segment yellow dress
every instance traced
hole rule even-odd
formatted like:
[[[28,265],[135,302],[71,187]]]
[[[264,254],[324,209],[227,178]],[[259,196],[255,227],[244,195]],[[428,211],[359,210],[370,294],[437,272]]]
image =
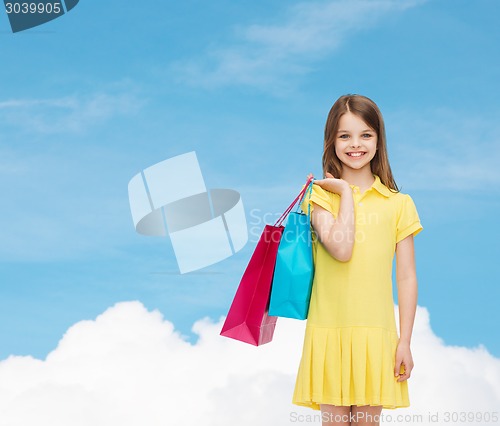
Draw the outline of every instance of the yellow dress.
[[[391,192],[375,174],[375,181],[369,189],[361,194],[357,186],[351,185],[353,190],[355,217],[355,241],[351,259],[347,262],[339,262],[329,254],[313,232],[313,254],[315,272],[301,360],[299,365],[292,402],[294,404],[320,410],[320,403],[340,406],[361,405],[380,405],[388,409],[409,406],[408,381],[398,382],[394,374],[395,356],[399,338],[396,327],[392,286],[392,266],[397,243],[411,234],[415,235],[423,229],[414,202],[408,194]],[[337,216],[341,197],[314,184],[310,202],[312,213],[315,203]],[[307,194],[300,208],[307,214]]]

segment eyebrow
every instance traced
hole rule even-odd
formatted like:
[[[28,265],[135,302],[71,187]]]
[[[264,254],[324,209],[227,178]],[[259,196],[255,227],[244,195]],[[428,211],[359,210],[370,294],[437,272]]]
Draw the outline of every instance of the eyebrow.
[[[374,130],[370,129],[364,129],[366,130],[362,130],[361,133],[372,132],[374,132]],[[347,130],[338,130],[338,133],[344,132],[349,133],[349,131]]]

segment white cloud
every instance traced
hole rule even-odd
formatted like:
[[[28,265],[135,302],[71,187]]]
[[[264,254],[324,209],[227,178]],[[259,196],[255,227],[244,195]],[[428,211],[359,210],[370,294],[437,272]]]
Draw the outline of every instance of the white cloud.
[[[20,127],[25,131],[41,134],[72,133],[82,132],[90,125],[100,123],[115,116],[132,114],[137,111],[143,106],[145,101],[139,97],[131,90],[117,90],[108,92],[96,92],[84,95],[76,94],[62,97],[45,99],[33,98],[0,100],[1,123]]]
[[[254,24],[246,26],[239,26],[234,29],[235,41],[226,46],[212,47],[200,58],[174,63],[173,68],[182,80],[192,85],[210,88],[235,84],[249,85],[270,90],[279,93],[289,90],[292,82],[289,78],[309,72],[312,63],[316,60],[330,54],[353,32],[369,29],[384,16],[390,13],[404,10],[424,3],[426,0],[331,0],[329,1],[303,2],[291,6],[286,10],[283,22],[276,24]]]
[[[273,341],[259,348],[219,336],[223,318],[216,324],[205,318],[196,322],[192,329],[200,338],[195,345],[188,343],[160,313],[147,311],[140,302],[123,302],[115,305],[92,321],[82,321],[69,328],[54,351],[43,361],[30,357],[12,356],[0,362],[0,426],[61,426],[139,425],[152,426],[169,424],[188,425],[289,425],[292,413],[317,416],[318,412],[291,404],[296,371],[300,359],[305,322],[279,318]],[[500,360],[490,355],[484,347],[470,348],[445,345],[430,329],[428,310],[418,307],[411,347],[416,368],[409,380],[411,408],[382,411],[385,415],[424,413],[424,425],[428,412],[441,412],[441,421],[432,424],[450,424],[443,421],[444,411],[494,411],[500,404]]]

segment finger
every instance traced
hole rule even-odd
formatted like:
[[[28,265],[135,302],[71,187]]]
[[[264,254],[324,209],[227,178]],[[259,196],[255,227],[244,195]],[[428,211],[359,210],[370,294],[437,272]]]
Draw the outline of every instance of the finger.
[[[399,376],[399,377],[397,381],[400,382],[405,380],[409,378],[410,376],[410,370],[402,360],[401,364],[403,369],[403,372],[398,374]]]
[[[410,373],[409,371],[405,371],[405,373],[401,374],[399,378],[396,380],[399,382],[401,382],[408,379],[410,377]]]
[[[394,369],[394,373],[395,377],[401,376],[400,375],[400,373],[402,361],[400,360],[396,360],[395,366]]]

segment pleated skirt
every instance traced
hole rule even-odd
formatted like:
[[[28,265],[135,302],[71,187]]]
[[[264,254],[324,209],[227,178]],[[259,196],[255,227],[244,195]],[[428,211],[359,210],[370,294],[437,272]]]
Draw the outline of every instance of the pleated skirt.
[[[320,404],[329,404],[339,406],[362,405],[383,406],[386,410],[410,406],[407,380],[398,383],[394,374],[395,358],[399,338],[396,332],[383,328],[358,326],[348,327],[323,327],[307,324],[305,333],[303,351],[298,371],[292,402],[294,404],[320,410]],[[401,365],[400,374],[405,370]]]

